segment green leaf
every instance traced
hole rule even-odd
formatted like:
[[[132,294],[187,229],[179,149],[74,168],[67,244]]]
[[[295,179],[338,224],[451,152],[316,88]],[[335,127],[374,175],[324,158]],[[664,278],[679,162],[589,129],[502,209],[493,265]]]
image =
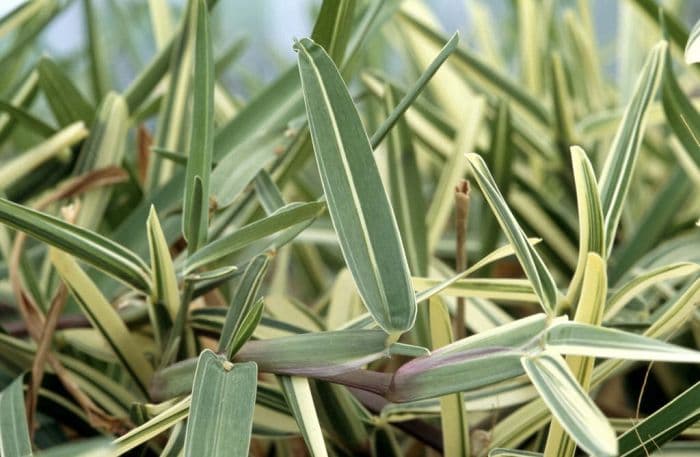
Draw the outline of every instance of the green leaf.
[[[23,388],[23,380],[24,376],[19,376],[0,393],[0,455],[9,457],[32,456],[32,447],[27,424]]]
[[[156,332],[156,339],[162,343],[166,341],[165,332],[171,326],[163,324],[160,315],[164,313],[169,317],[170,323],[175,321],[180,305],[180,294],[177,277],[166,239],[161,227],[155,207],[152,207],[147,222],[147,232],[151,264],[152,281],[153,287],[151,293],[151,304],[153,312],[150,318]]]
[[[147,387],[153,374],[153,368],[143,353],[142,349],[136,343],[121,317],[106,299],[92,281],[71,256],[52,247],[49,254],[52,263],[68,288],[78,302],[86,316],[94,327],[100,332],[143,393],[147,395]]]
[[[580,323],[569,322],[556,324],[547,330],[545,341],[547,347],[562,354],[631,360],[676,362],[685,363],[700,363],[700,352],[639,335],[614,329],[588,325]]]
[[[492,136],[489,152],[486,159],[489,168],[493,173],[495,183],[507,200],[512,181],[514,156],[512,119],[508,102],[504,100],[499,100],[496,106],[491,128]],[[499,238],[498,221],[492,212],[482,212],[481,217],[481,255],[484,256],[494,250],[498,244]]]
[[[6,113],[7,117],[2,116],[0,123],[0,125],[5,125],[5,119],[13,119],[24,126],[43,137],[49,137],[55,134],[58,131],[53,127],[31,113],[26,109],[21,106],[17,106],[10,102],[0,100],[0,111]]]
[[[268,215],[270,215],[285,205],[285,201],[281,192],[268,172],[262,169],[256,176],[255,181],[255,189],[261,204]]]
[[[169,77],[167,90],[162,101],[154,140],[154,144],[167,150],[183,151],[186,137],[183,133],[187,128],[190,118],[187,106],[190,96],[190,88],[192,77],[192,69],[195,51],[197,27],[197,14],[198,0],[189,0],[182,24],[173,38],[172,44],[163,49],[152,63],[126,91],[127,101],[132,99],[130,91],[139,89],[134,84],[142,84],[150,86],[141,96],[145,99],[167,70]],[[152,191],[163,185],[172,176],[174,165],[169,162],[162,162],[160,156],[152,156],[149,161],[145,187],[147,191]],[[208,128],[193,121],[192,128]],[[181,182],[185,186],[194,186],[194,179],[188,184]],[[206,83],[202,81],[199,85]]]
[[[287,125],[273,127],[268,130],[263,130],[234,147],[220,160],[211,175],[211,192],[218,207],[223,208],[232,204],[241,194],[252,179],[271,162],[277,157],[280,150],[285,150],[299,133],[286,137],[283,133],[288,129]]]
[[[332,221],[338,234],[345,260],[357,284],[360,295],[379,325],[390,333],[398,334],[412,328],[416,315],[416,301],[410,282],[408,267],[396,223],[379,175],[368,139],[360,118],[338,70],[323,49],[307,38],[296,44],[305,103],[318,166]]]
[[[571,160],[574,172],[579,219],[579,251],[578,262],[574,276],[571,281],[567,298],[572,302],[579,292],[589,252],[596,253],[604,259],[606,247],[603,215],[599,192],[592,166],[583,149],[574,145],[571,149]]]
[[[320,332],[271,339],[250,341],[241,348],[235,356],[234,361],[256,361],[260,371],[291,375],[312,376],[317,375],[330,376],[354,370],[387,354],[387,336],[382,330],[342,330],[338,331]]]
[[[24,25],[32,19],[43,8],[47,6],[48,1],[38,1],[34,2],[26,2],[18,5],[6,14],[0,18],[0,37],[2,37]]]
[[[546,350],[540,353],[522,357],[522,365],[531,381],[550,410],[562,426],[583,450],[591,455],[612,457],[617,456],[617,443],[615,433],[605,417],[595,404],[582,389],[571,373],[564,359],[558,354]]]
[[[620,311],[635,297],[639,295],[647,289],[664,281],[691,275],[700,271],[700,265],[694,263],[684,262],[679,262],[666,265],[647,271],[631,280],[625,283],[622,287],[618,288],[612,296],[608,299],[605,312],[604,319],[608,320],[614,317]]]
[[[576,112],[574,103],[567,87],[566,73],[561,55],[556,51],[551,54],[550,61],[554,107],[554,117],[556,128],[555,132],[558,145],[561,149],[566,149],[566,147],[577,142],[576,137],[574,116]]]
[[[470,442],[468,418],[464,403],[463,393],[459,392],[439,398],[444,451],[445,455],[466,457],[470,455]],[[431,341],[433,348],[441,348],[453,342],[451,319],[446,307],[439,297],[432,297],[428,303]]]
[[[441,289],[441,293],[452,296],[459,297],[477,297],[498,300],[518,302],[538,302],[538,298],[528,280],[520,279],[461,279],[453,282],[447,286]],[[412,282],[417,289],[432,288],[437,287],[442,285],[444,281],[437,279],[414,277]]]
[[[570,325],[596,330],[606,330],[599,327],[602,321],[607,291],[607,279],[605,262],[598,254],[591,252],[586,256],[585,272],[582,283],[582,291],[576,309],[575,322]],[[554,350],[561,353],[572,354],[566,357],[566,361],[574,377],[584,391],[589,391],[596,356],[598,355],[595,351],[575,354],[564,351],[558,351],[556,347]],[[576,445],[566,434],[561,424],[556,420],[552,420],[547,437],[545,448],[545,456],[568,457],[574,457]],[[545,332],[545,347],[553,347],[547,345],[548,332],[562,324],[556,323]],[[600,227],[602,234],[602,216]]]
[[[668,125],[679,140],[685,149],[693,159],[696,165],[700,166],[700,145],[697,140],[695,131],[700,125],[700,115],[689,99],[683,91],[676,78],[669,49],[666,49],[666,59],[667,64],[664,67],[663,75],[662,96],[662,104],[667,120]],[[696,34],[700,33],[697,24],[693,31]]]
[[[101,100],[109,88],[110,83],[109,80],[107,62],[105,58],[101,41],[103,35],[99,33],[100,29],[100,25],[97,21],[96,11],[93,4],[95,0],[83,0],[83,4],[87,31],[88,43],[88,48],[90,60],[90,73],[94,99]]]
[[[470,52],[462,48],[456,48],[452,62],[457,70],[461,70],[461,75],[486,94],[508,100],[511,106],[533,118],[544,125],[548,125],[550,116],[541,102],[525,91],[516,83],[492,68]],[[434,30],[422,20],[405,8],[401,10],[400,18],[414,33],[418,33],[433,43],[442,43],[447,40],[438,32]]]
[[[483,160],[479,155],[471,153],[466,155],[472,167],[473,173],[485,198],[491,207],[507,237],[512,245],[519,260],[538,297],[543,308],[548,313],[552,314],[557,301],[558,291],[552,277],[539,255],[529,243],[522,229],[516,220],[497,187]]]
[[[263,218],[242,227],[229,234],[209,243],[194,254],[188,257],[185,263],[185,272],[190,272],[196,269],[216,262],[239,251],[254,242],[285,229],[317,216],[324,210],[325,206],[324,202],[309,202],[305,203],[291,203],[281,208],[270,216]]]
[[[189,413],[192,397],[188,396],[168,408],[146,422],[132,429],[127,433],[114,440],[114,455],[119,456],[159,435],[187,417]]]
[[[323,434],[314,403],[309,385],[309,381],[304,377],[292,376],[280,376],[279,378],[288,404],[295,418],[312,457],[325,457],[328,455],[325,444]]]
[[[191,0],[188,21],[188,28],[194,28],[195,32],[188,30],[188,34],[195,33],[194,71],[194,85],[192,115],[193,120],[190,144],[187,162],[183,206],[182,228],[185,239],[188,243],[188,253],[193,253],[206,241],[209,210],[209,179],[212,165],[214,125],[214,68],[207,7],[204,0]],[[201,181],[201,192],[197,192],[195,181],[198,177]]]
[[[697,21],[693,27],[691,31],[685,46],[684,55],[686,64],[690,65],[696,63],[700,62],[700,21]]]
[[[457,341],[434,351],[428,356],[414,359],[400,367],[395,374],[387,396],[390,401],[399,402],[419,400],[478,388],[515,377],[523,374],[520,358],[523,354],[522,346],[528,344],[546,328],[547,322],[545,314],[537,314]]]
[[[142,259],[132,252],[118,244],[96,233],[65,222],[57,218],[33,210],[4,199],[0,198],[0,222],[18,230],[24,231],[29,235],[59,249],[69,252],[74,256],[92,265],[119,280],[144,292],[150,292],[150,271]]]
[[[643,135],[647,109],[659,85],[664,70],[667,41],[661,41],[650,52],[636,84],[634,92],[627,107],[607,155],[604,167],[600,177],[601,200],[605,221],[605,240],[607,244],[607,254],[611,252],[623,208],[631,182]]]
[[[639,422],[619,437],[619,457],[644,457],[652,453],[677,436],[684,430],[697,422],[700,417],[700,409],[698,405],[700,401],[700,381],[678,395],[669,402],[649,416]]]
[[[352,28],[353,22],[353,14],[356,6],[356,2],[349,0],[342,0],[338,1],[324,0],[321,5],[321,9],[318,14],[317,19],[312,32],[312,39],[326,50],[328,54],[336,64],[340,65],[343,61],[343,59]]]
[[[257,370],[255,363],[234,364],[222,359],[210,350],[205,350],[200,355],[195,374],[192,397],[184,447],[185,457],[206,456],[247,456],[251,436],[253,413],[256,398]]]
[[[388,116],[376,130],[371,137],[370,143],[374,149],[380,144],[382,140],[416,99],[430,80],[442,65],[457,47],[459,40],[459,33],[455,32],[430,65],[424,71],[396,106],[390,111]],[[393,107],[393,101],[387,100],[388,105]],[[391,91],[387,92],[388,96]]]
[[[64,73],[62,68],[58,64],[48,57],[42,57],[37,66],[39,77],[39,86],[46,97],[52,112],[60,126],[64,127],[75,122],[81,121],[87,124],[91,124],[94,114],[95,108],[88,102],[69,77]]]
[[[219,345],[219,352],[226,354],[227,359],[231,359],[245,341],[240,339],[239,331],[251,312],[256,311],[257,296],[269,263],[269,257],[266,255],[260,255],[251,261],[246,269],[237,289],[229,305],[223,327],[221,333]]]
[[[625,273],[642,257],[665,239],[669,225],[668,221],[672,219],[686,207],[692,194],[693,184],[681,165],[675,165],[671,169],[667,178],[660,188],[656,189],[646,209],[635,221],[635,225],[627,231],[624,243],[618,249],[610,270],[611,281],[616,282]]]

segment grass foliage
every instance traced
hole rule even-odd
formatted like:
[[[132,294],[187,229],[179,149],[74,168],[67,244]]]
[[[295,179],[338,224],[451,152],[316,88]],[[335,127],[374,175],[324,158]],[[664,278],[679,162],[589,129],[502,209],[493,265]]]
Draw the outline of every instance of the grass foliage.
[[[298,61],[264,85],[238,61],[247,43],[220,31],[216,0],[188,0],[178,9],[165,0],[128,3],[91,0],[32,0],[0,19],[0,456],[357,456],[593,456],[700,455],[700,389],[697,366],[700,361],[700,235],[698,228],[700,177],[700,116],[697,111],[700,23],[690,30],[683,21],[684,1],[620,0],[616,48],[598,45],[589,1],[518,0],[497,21],[484,1],[466,2],[472,19],[468,41],[445,33],[425,4],[417,0],[322,0],[309,35],[289,43]],[[57,58],[44,54],[38,39],[68,7],[83,8],[85,52]],[[131,31],[152,33],[156,51],[145,61]],[[126,86],[115,82],[123,58],[136,69]]]

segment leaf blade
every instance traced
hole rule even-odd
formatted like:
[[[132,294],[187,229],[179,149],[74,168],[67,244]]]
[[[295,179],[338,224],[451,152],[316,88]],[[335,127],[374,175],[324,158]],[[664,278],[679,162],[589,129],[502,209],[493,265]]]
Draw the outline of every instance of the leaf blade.
[[[247,455],[252,429],[254,404],[256,398],[257,368],[254,362],[232,364],[222,359],[210,350],[204,350],[200,356],[197,365],[193,386],[192,400],[185,438],[184,451],[186,457],[206,455],[216,456]]]
[[[297,46],[302,87],[318,166],[332,221],[339,235],[343,254],[365,304],[380,325],[391,333],[401,333],[413,327],[416,314],[416,303],[408,272],[408,267],[395,220],[375,164],[367,135],[341,76],[324,50],[309,39],[303,39]]]

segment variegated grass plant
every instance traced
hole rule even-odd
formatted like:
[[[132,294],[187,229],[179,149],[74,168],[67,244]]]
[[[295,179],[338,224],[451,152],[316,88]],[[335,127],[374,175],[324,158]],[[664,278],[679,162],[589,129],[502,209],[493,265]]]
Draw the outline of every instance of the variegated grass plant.
[[[246,43],[236,39],[220,54],[216,1],[188,0],[180,12],[165,0],[143,2],[36,0],[24,3],[0,20],[2,76],[0,80],[0,232],[2,317],[0,339],[0,455],[281,456],[428,455],[573,457],[577,452],[599,456],[690,455],[699,454],[700,386],[697,382],[700,333],[700,235],[696,226],[700,180],[700,117],[696,109],[700,27],[689,33],[682,20],[684,1],[661,5],[652,0],[621,0],[616,52],[598,46],[589,1],[519,0],[503,19],[514,25],[499,38],[487,2],[468,2],[475,47],[443,34],[426,5],[418,1],[323,0],[310,36],[293,41],[298,62],[265,87],[248,80],[255,97],[241,99],[224,84],[223,74],[246,75],[237,59]],[[35,38],[72,3],[83,8],[87,41],[86,53],[58,60],[42,54]],[[151,20],[156,51],[123,89],[112,80],[120,45],[137,46],[129,35],[114,32],[140,15]],[[387,53],[398,55],[403,76],[392,78]],[[618,63],[617,82],[604,67],[610,60]]]

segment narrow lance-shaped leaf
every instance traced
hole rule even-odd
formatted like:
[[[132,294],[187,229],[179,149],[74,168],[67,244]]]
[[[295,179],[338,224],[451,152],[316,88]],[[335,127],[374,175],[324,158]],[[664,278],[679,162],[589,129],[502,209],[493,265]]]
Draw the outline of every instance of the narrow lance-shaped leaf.
[[[586,267],[588,253],[596,253],[604,259],[606,247],[603,215],[599,192],[592,166],[583,149],[575,145],[571,149],[571,160],[574,173],[579,220],[579,246],[578,263],[567,294],[567,299],[572,302],[578,294]]]
[[[68,223],[62,220],[0,198],[0,222],[21,231],[50,245],[71,253],[76,257],[96,267],[119,280],[138,289],[146,292],[150,291],[150,271],[141,258],[131,251],[101,235]]]
[[[104,35],[99,32],[99,26],[94,4],[95,0],[83,0],[83,3],[88,40],[88,48],[90,59],[90,73],[94,99],[101,100],[109,88],[109,80],[107,64],[103,50],[101,39]]]
[[[10,457],[28,456],[32,454],[32,447],[27,424],[23,388],[23,376],[19,376],[0,393],[0,455]]]
[[[544,351],[535,355],[522,357],[522,365],[542,399],[559,422],[583,450],[591,455],[613,457],[617,455],[617,443],[615,433],[605,417],[572,375],[564,359],[559,355],[550,351]]]
[[[548,322],[544,314],[537,314],[457,341],[432,352],[431,355],[414,359],[400,367],[395,374],[387,398],[395,402],[414,401],[478,388],[522,375],[523,371],[520,360],[523,354],[521,347],[530,342],[544,330]]]
[[[440,406],[441,424],[445,454],[451,456],[470,456],[469,428],[467,414],[464,404],[464,398],[462,392],[440,397]],[[446,306],[439,297],[432,297],[428,303],[429,309],[430,335],[433,349],[448,345],[453,341],[451,320]]]
[[[311,36],[314,41],[324,48],[335,63],[339,65],[343,62],[343,58],[353,24],[353,14],[356,6],[356,2],[349,0],[324,0],[321,5],[313,31]]]
[[[496,106],[491,128],[492,135],[489,153],[486,159],[488,165],[493,174],[496,185],[507,200],[512,179],[513,169],[514,148],[512,144],[512,123],[509,105],[506,100],[499,100]],[[498,221],[492,212],[484,212],[481,216],[480,234],[481,244],[481,255],[485,256],[496,248],[499,238]]]
[[[161,50],[156,58],[126,91],[127,102],[132,109],[138,101],[134,100],[134,91],[138,92],[145,88],[146,84],[151,91],[167,69],[168,75],[166,92],[160,105],[160,111],[153,144],[168,150],[183,150],[184,131],[187,127],[188,116],[187,105],[192,75],[192,64],[194,57],[195,35],[197,31],[196,20],[196,12],[198,0],[188,0],[183,20],[170,44]],[[173,164],[161,161],[161,157],[153,155],[148,162],[148,172],[145,187],[147,191],[151,191],[164,184],[173,173]],[[148,92],[139,93],[144,99],[148,96]]]
[[[190,272],[196,269],[216,262],[239,251],[254,242],[304,221],[311,219],[319,215],[325,208],[325,204],[321,202],[309,202],[305,203],[291,203],[281,208],[270,216],[263,218],[242,227],[229,234],[209,243],[186,260],[185,265],[185,271]]]
[[[159,221],[156,210],[152,206],[147,223],[147,233],[151,263],[152,280],[153,286],[151,294],[152,310],[153,314],[151,318],[157,338],[162,344],[165,340],[165,332],[171,326],[163,324],[161,315],[164,314],[168,316],[170,323],[175,321],[180,305],[180,293],[176,274],[169,248]]]
[[[700,401],[700,382],[698,382],[665,405],[627,431],[619,437],[619,457],[645,457],[660,448],[664,443],[673,439],[684,430],[697,422],[700,417],[700,409],[698,405]]]
[[[688,363],[700,363],[700,352],[639,335],[610,328],[592,326],[580,323],[569,322],[557,324],[548,329],[546,335],[546,346],[562,354],[588,355],[603,358],[610,358],[628,360],[658,361]]]
[[[546,312],[551,314],[554,310],[557,300],[558,291],[551,275],[539,255],[529,243],[522,229],[519,225],[497,187],[483,160],[479,155],[471,153],[466,155],[471,165],[476,179],[482,192],[495,214],[501,226],[514,249],[517,257],[540,300],[541,305]]]
[[[304,377],[292,376],[280,376],[280,382],[283,388],[287,402],[295,418],[312,457],[325,457],[328,455],[325,444],[322,430],[314,404],[308,380]]]
[[[132,429],[127,433],[114,440],[114,444],[113,455],[119,456],[157,436],[175,425],[186,418],[189,413],[192,397],[188,396],[141,425]]]
[[[667,119],[667,123],[688,153],[693,159],[696,165],[700,167],[700,145],[696,137],[698,133],[693,130],[700,126],[700,115],[680,86],[674,72],[670,53],[670,49],[666,49],[666,65],[664,65],[662,92],[662,105]],[[697,48],[696,52],[700,51],[700,40],[696,39],[700,31],[697,24],[693,31]]]
[[[427,67],[410,89],[389,114],[387,117],[372,135],[370,142],[373,147],[377,147],[403,114],[411,105],[420,94],[430,80],[442,65],[457,47],[459,40],[459,33],[455,32],[436,57],[434,61]],[[393,103],[387,100],[391,107]]]
[[[468,80],[485,93],[498,95],[500,98],[509,100],[512,107],[545,125],[549,124],[549,113],[540,101],[525,91],[516,83],[491,67],[466,49],[458,47],[454,53],[453,64]],[[445,37],[410,11],[408,6],[401,9],[400,19],[409,27],[411,31],[418,34],[433,43],[442,43],[447,41]]]
[[[184,446],[184,457],[209,456],[243,456],[248,454],[251,435],[257,383],[257,367],[253,362],[233,364],[221,358],[208,349],[200,355],[195,374],[192,397]]]
[[[248,341],[234,357],[234,361],[255,361],[261,371],[292,375],[321,375],[330,376],[354,370],[387,354],[387,336],[382,330],[341,330],[297,335],[272,339]]]
[[[45,138],[51,136],[57,132],[55,128],[29,112],[26,108],[16,105],[11,102],[0,100],[0,112],[4,112],[4,114],[0,116],[0,132],[2,132],[7,125],[9,120],[11,119],[23,125],[31,130],[36,134]],[[3,134],[0,134],[0,138],[2,138]]]
[[[647,109],[659,85],[664,66],[667,45],[667,41],[661,41],[652,50],[648,56],[637,82],[635,89],[613,141],[607,156],[600,180],[602,206],[605,218],[605,240],[607,244],[606,252],[611,253],[623,207],[631,182],[643,135]]]
[[[188,252],[193,253],[206,241],[208,221],[209,179],[211,171],[213,151],[214,85],[214,68],[207,6],[205,0],[191,0],[189,27],[196,27],[194,70],[193,120],[190,145],[187,163],[183,204],[183,234],[188,243]],[[196,192],[194,188],[196,178],[201,179],[201,192]]]
[[[63,72],[62,68],[51,59],[47,57],[43,57],[37,66],[39,74],[39,85],[46,97],[50,107],[56,119],[61,126],[66,126],[75,122],[82,121],[87,124],[90,124],[94,115],[94,107],[88,102],[69,77]]]
[[[338,234],[343,255],[366,305],[379,324],[388,332],[397,335],[411,328],[416,317],[416,303],[410,280],[406,258],[401,242],[398,229],[378,172],[367,135],[347,89],[336,67],[323,49],[307,38],[296,43],[299,59],[299,68],[315,154],[332,221]]]
[[[251,261],[242,278],[229,306],[221,333],[219,345],[219,352],[225,353],[228,359],[232,358],[235,353],[243,342],[237,339],[239,329],[250,312],[255,310],[255,305],[258,293],[269,263],[269,257],[266,255],[260,255]]]
[[[101,168],[112,166],[120,166],[124,155],[129,124],[126,103],[122,97],[114,93],[109,93],[102,104],[92,125],[90,134],[81,151],[79,160],[76,166],[76,174],[83,174]],[[102,219],[112,192],[110,187],[93,189],[84,196],[75,224],[95,231]],[[93,0],[87,0],[88,4]]]
[[[71,256],[54,248],[50,248],[50,255],[51,261],[66,285],[78,302],[92,325],[100,332],[143,393],[147,394],[147,387],[153,374],[153,368],[143,353],[142,349],[136,343],[121,317],[106,299],[92,281]]]
[[[691,275],[700,271],[700,265],[689,262],[680,262],[662,266],[646,272],[627,282],[612,295],[607,302],[604,319],[608,320],[612,318],[620,311],[636,296],[653,286],[664,281]]]

